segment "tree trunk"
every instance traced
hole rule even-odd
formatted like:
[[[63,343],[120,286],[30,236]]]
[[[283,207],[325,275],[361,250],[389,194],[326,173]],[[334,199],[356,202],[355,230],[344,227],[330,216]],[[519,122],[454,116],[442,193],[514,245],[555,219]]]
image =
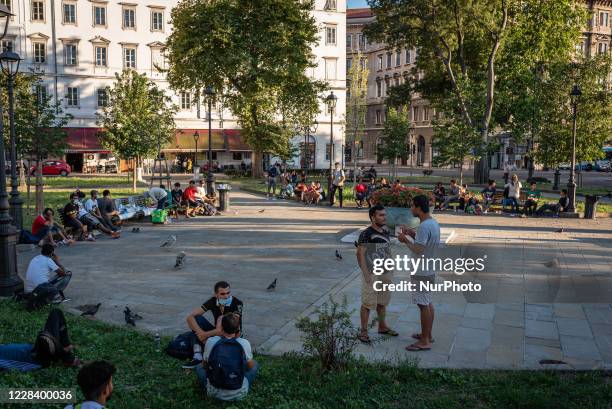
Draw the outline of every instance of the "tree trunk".
[[[44,207],[43,187],[42,174],[42,159],[37,157],[36,164],[36,192],[35,190],[36,204],[35,209],[37,214],[41,213]]]
[[[251,164],[252,172],[252,177],[255,178],[262,178],[263,176],[263,170],[262,165],[263,157],[263,153],[258,151],[254,150],[252,154],[252,166]]]
[[[460,185],[463,185],[463,162],[461,162],[460,165]]]
[[[137,163],[135,159],[133,159],[132,162],[132,192],[136,192],[137,186]]]
[[[23,158],[20,158],[20,163],[19,182],[19,187],[21,187],[25,186],[25,182],[26,182],[25,178],[25,174],[24,163]]]

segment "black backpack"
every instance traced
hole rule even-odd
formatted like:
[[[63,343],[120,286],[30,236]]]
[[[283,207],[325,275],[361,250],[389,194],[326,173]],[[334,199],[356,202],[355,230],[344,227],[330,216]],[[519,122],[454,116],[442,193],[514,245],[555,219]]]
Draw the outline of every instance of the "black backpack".
[[[37,286],[32,292],[29,296],[26,306],[27,311],[32,311],[37,310],[51,303],[58,294],[59,296],[59,292],[55,286],[49,283],[44,283]]]
[[[236,390],[241,388],[243,383],[245,370],[247,364],[244,349],[235,338],[228,339],[223,337],[215,345],[210,353],[207,362],[207,367],[208,379],[211,385],[218,389],[231,390]]]
[[[187,359],[192,357],[193,353],[193,335],[191,331],[177,335],[166,347],[165,352],[171,356],[180,359]]]

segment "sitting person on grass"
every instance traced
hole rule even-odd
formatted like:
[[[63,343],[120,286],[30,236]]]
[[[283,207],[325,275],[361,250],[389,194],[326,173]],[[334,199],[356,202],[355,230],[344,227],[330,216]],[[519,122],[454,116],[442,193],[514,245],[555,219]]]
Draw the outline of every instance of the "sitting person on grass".
[[[221,331],[220,322],[223,315],[229,312],[236,313],[242,317],[243,303],[239,299],[231,295],[231,291],[230,284],[224,281],[219,281],[214,286],[214,295],[203,303],[201,306],[193,310],[186,320],[189,327],[192,331],[193,347],[194,356],[192,361],[187,364],[183,365],[183,368],[190,369],[199,365],[202,361],[202,347],[208,338],[215,336],[220,335]],[[208,311],[211,311],[213,318],[213,323],[209,322],[203,315]]]
[[[42,214],[36,217],[32,225],[32,235],[29,242],[32,244],[37,244],[42,247],[42,245],[47,243],[54,246],[61,245],[70,245],[74,243],[74,240],[66,234],[60,226],[55,222],[53,209],[49,208],[45,208]],[[56,236],[60,236],[61,240],[58,244],[55,240]]]
[[[62,362],[65,367],[78,367],[82,365],[81,361],[74,356],[74,348],[69,339],[67,326],[65,318],[61,310],[55,308],[50,311],[44,327],[43,331],[39,332],[35,340],[34,344],[24,343],[17,343],[0,345],[0,371],[5,370],[15,370],[24,372],[41,368],[45,368],[58,361]]]
[[[63,409],[104,409],[110,399],[113,392],[113,376],[117,370],[111,362],[100,360],[88,363],[81,368],[77,376],[77,382],[86,400],[82,403],[75,405],[69,404]]]
[[[221,316],[219,334],[207,339],[204,352],[202,365],[196,366],[196,374],[200,385],[207,395],[220,400],[229,401],[240,400],[246,397],[258,372],[258,364],[253,358],[252,348],[249,342],[241,336],[240,315],[231,312]]]
[[[541,193],[536,187],[536,183],[532,182],[530,185],[530,189],[526,191],[526,200],[524,205],[523,214],[524,217],[533,215],[537,208],[538,201],[541,197]]]
[[[368,188],[361,178],[360,178],[358,182],[355,186],[355,195],[357,206],[358,208],[362,208],[366,198]]]
[[[32,294],[49,294],[52,303],[60,302],[65,299],[63,292],[70,281],[72,274],[70,271],[66,271],[63,266],[59,263],[59,257],[54,254],[54,247],[50,244],[44,244],[41,250],[41,254],[32,258],[27,269],[24,289],[24,293],[28,296]],[[49,277],[52,272],[53,276]]]
[[[566,212],[569,206],[570,202],[569,198],[567,195],[567,189],[562,189],[558,203],[552,204],[547,204],[549,203],[543,205],[534,213],[538,216],[543,216],[547,212],[551,212],[558,216],[562,212]]]

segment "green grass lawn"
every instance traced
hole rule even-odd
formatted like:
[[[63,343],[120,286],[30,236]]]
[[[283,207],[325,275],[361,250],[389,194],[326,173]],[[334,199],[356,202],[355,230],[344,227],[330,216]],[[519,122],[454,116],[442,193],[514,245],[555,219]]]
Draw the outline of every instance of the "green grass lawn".
[[[420,408],[489,408],[502,409],[537,408],[560,409],[568,408],[593,409],[609,408],[612,401],[612,391],[609,374],[597,371],[578,373],[535,371],[448,370],[444,369],[423,370],[410,363],[395,365],[356,362],[345,371],[320,374],[314,361],[293,355],[278,358],[255,355],[260,364],[260,372],[247,399],[236,403],[220,403],[204,396],[198,391],[194,373],[180,369],[181,362],[155,351],[153,337],[134,330],[113,326],[67,314],[68,325],[72,342],[77,346],[77,356],[84,360],[105,359],[113,361],[118,366],[110,408],[131,409],[155,409],[223,407],[230,408]],[[43,325],[48,309],[30,314],[10,300],[0,301],[0,343],[19,342],[31,342]],[[53,387],[76,388],[77,370],[54,366],[47,369],[26,373],[13,372],[0,374],[0,386],[5,387]],[[19,405],[19,408],[40,408],[44,405]],[[62,408],[64,405],[49,405],[44,408]]]

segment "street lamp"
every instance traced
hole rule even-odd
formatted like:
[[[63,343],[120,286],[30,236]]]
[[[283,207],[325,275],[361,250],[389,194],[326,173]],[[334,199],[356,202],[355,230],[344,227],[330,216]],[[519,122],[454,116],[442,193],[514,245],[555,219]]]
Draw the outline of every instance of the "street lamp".
[[[579,99],[582,94],[580,87],[576,84],[575,84],[570,94],[573,114],[572,141],[572,153],[570,175],[567,187],[568,187],[568,194],[570,201],[567,211],[569,213],[575,213],[576,211],[575,205],[576,195],[575,169],[576,163],[576,143],[577,121],[577,110]]]
[[[8,80],[9,123],[10,130],[11,160],[11,173],[10,214],[18,231],[22,230],[23,226],[22,209],[23,201],[20,197],[18,188],[17,175],[17,163],[16,142],[15,129],[14,106],[14,81],[18,72],[21,58],[17,53],[10,51],[5,51],[0,54],[0,65]]]
[[[208,86],[205,90],[205,94],[208,100],[208,172],[206,180],[207,191],[208,195],[212,193],[214,189],[213,187],[214,179],[212,171],[212,102],[216,94],[215,90],[212,86]]]
[[[17,273],[17,239],[16,235],[17,229],[11,224],[12,219],[9,213],[9,207],[8,195],[6,189],[6,163],[3,134],[4,134],[3,123],[2,100],[0,99],[0,189],[0,296],[11,296],[16,291],[23,289],[23,283]],[[4,26],[0,40],[6,35],[10,19],[12,15],[9,10],[5,5],[0,5],[0,24],[4,21]]]
[[[325,98],[325,102],[328,108],[330,115],[330,142],[329,155],[330,169],[330,173],[328,181],[328,194],[330,194],[330,203],[332,203],[331,192],[331,187],[333,179],[333,167],[334,151],[333,128],[333,116],[337,101],[337,96],[332,92]]]
[[[305,132],[304,139],[304,175],[306,175],[306,172],[309,167],[310,163],[310,150],[309,148],[310,134],[315,133],[318,127],[318,121],[315,119],[312,125],[308,125],[304,126],[304,134]]]
[[[200,137],[199,132],[198,133],[197,129],[193,135],[193,137],[195,144],[195,155],[193,167],[194,169],[194,179],[199,179],[199,168],[197,165],[198,142],[198,141]]]

